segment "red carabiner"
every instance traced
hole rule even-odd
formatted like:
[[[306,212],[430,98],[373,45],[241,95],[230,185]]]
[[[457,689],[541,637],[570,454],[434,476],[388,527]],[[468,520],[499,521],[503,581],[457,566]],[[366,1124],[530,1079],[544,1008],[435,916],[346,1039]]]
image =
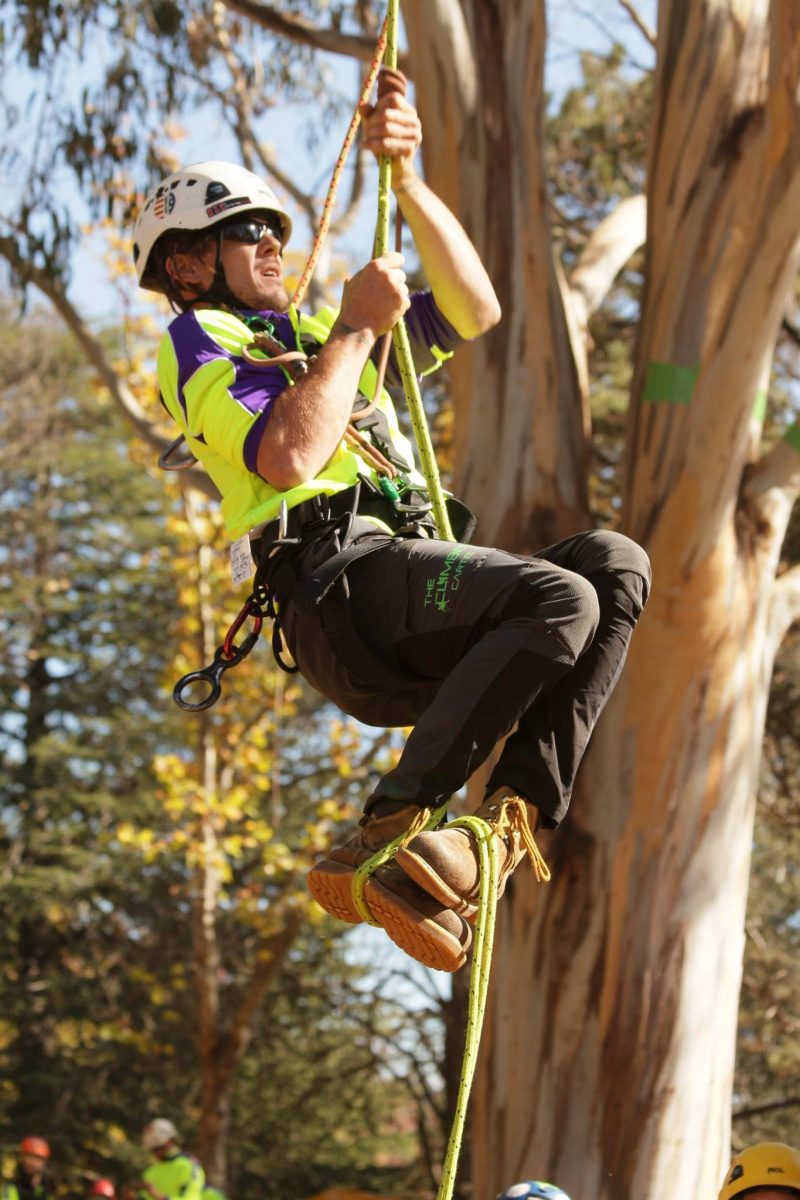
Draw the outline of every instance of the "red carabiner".
[[[253,630],[246,640],[250,649],[260,634],[263,623],[263,614],[260,606],[254,598],[250,597],[232,623],[225,637],[222,648],[224,656],[229,659],[236,655],[236,648],[233,644],[233,640],[245,621],[251,616],[253,617]]]

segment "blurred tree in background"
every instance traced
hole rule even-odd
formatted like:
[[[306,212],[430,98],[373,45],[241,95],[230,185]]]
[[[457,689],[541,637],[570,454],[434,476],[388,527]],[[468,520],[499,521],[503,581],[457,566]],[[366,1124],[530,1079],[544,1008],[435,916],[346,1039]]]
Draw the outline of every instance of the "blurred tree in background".
[[[796,113],[780,99],[797,68],[798,32],[790,3],[692,6],[661,0],[657,72],[635,69],[624,45],[582,57],[583,79],[548,113],[542,92],[543,4],[502,13],[472,0],[406,0],[404,9],[424,126],[427,175],[469,226],[501,289],[507,318],[499,331],[458,357],[441,420],[451,474],[482,517],[483,538],[523,552],[588,521],[630,530],[657,553],[657,593],[583,776],[573,815],[552,846],[557,878],[544,903],[515,880],[503,909],[496,996],[516,999],[490,1032],[472,1149],[480,1194],[505,1186],[505,1162],[593,1194],[657,1196],[664,1185],[707,1193],[727,1150],[732,1036],[757,755],[776,628],[791,624],[797,533],[780,534],[797,485],[793,443],[798,340],[792,296],[779,296],[773,281],[794,264],[796,231],[783,224],[796,178]],[[196,491],[146,493],[161,534],[123,558],[117,577],[152,605],[131,618],[131,631],[156,651],[114,673],[122,592],[86,597],[85,617],[48,556],[64,531],[44,533],[36,602],[15,559],[10,608],[31,624],[30,646],[9,633],[3,656],[10,719],[4,731],[14,789],[4,807],[14,889],[32,880],[33,912],[62,915],[32,923],[24,948],[12,920],[11,1012],[35,1001],[42,1015],[25,1053],[44,1120],[98,1122],[91,1153],[126,1158],[133,1091],[142,1097],[137,1126],[169,1099],[186,1114],[209,1172],[246,1196],[274,1188],[300,1197],[332,1177],[393,1188],[376,1173],[387,1102],[423,1176],[394,1177],[399,1186],[429,1186],[446,1102],[434,1066],[398,1067],[408,1110],[371,1056],[396,1064],[382,1024],[398,1018],[348,989],[347,954],[307,909],[301,881],[306,861],[334,830],[336,800],[351,815],[393,741],[365,744],[306,693],[250,660],[230,684],[224,713],[177,726],[165,698],[171,678],[206,654],[237,602],[221,579],[219,530],[205,505],[207,480],[188,472]],[[102,385],[93,414],[124,411],[137,435],[132,452],[139,471],[173,435],[151,392],[155,326],[121,303],[114,334],[87,323],[68,285],[87,216],[128,222],[139,189],[180,159],[183,117],[197,111],[313,225],[331,164],[319,159],[326,129],[343,123],[348,100],[327,54],[369,59],[382,4],[234,3],[110,3],[7,5],[2,14],[3,106],[10,134],[0,152],[5,187],[0,246],[14,288],[44,295],[65,322]],[[777,660],[755,832],[733,1113],[736,1144],[768,1135],[800,1142],[796,1078],[797,908],[796,642],[788,638]],[[82,1024],[98,974],[63,966],[82,961],[78,898],[86,896],[87,927],[111,955],[108,1029],[100,1039]],[[288,103],[314,98],[305,181],[283,173],[270,134]],[[668,403],[649,386],[651,363],[724,374],[687,402]],[[133,536],[106,522],[119,483],[91,489],[113,500],[103,531],[82,519],[88,576]],[[126,779],[103,821],[99,778],[77,802],[73,793],[93,771]],[[340,236],[357,214],[365,174],[357,160],[335,226]],[[765,129],[782,164],[773,193],[763,193]],[[372,1034],[363,1057],[346,1058],[353,1011]],[[9,1059],[8,1129],[21,1132],[16,1058]],[[333,978],[353,1004],[336,1003],[344,1032],[322,1019]],[[105,703],[75,665],[88,637]],[[8,333],[9,397],[21,370],[17,331]],[[42,789],[37,818],[20,806],[26,777]],[[367,1078],[380,1092],[344,1094],[338,1075]],[[315,1098],[303,1047],[332,1087]],[[759,202],[765,236],[740,259]],[[20,1015],[8,1019],[7,1048],[21,1046]],[[723,311],[740,322],[736,338],[714,325]],[[15,465],[6,508],[20,521]],[[28,491],[46,508],[47,472]],[[75,691],[56,678],[62,663],[77,673]],[[318,270],[316,297],[331,277],[330,260]],[[53,763],[77,788],[54,788]],[[705,53],[705,87],[690,68]],[[694,94],[693,124],[679,98]],[[279,1031],[284,1057],[268,1057]],[[110,235],[120,265],[128,248]]]

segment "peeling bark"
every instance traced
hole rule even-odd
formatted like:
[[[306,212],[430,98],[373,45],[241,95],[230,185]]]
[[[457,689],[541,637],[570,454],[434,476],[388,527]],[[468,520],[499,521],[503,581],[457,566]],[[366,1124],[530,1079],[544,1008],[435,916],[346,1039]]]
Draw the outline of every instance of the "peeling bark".
[[[597,1200],[661,1200],[715,1196],[729,1147],[734,1050],[757,773],[774,652],[800,595],[794,570],[775,581],[783,535],[796,491],[797,469],[786,446],[756,468],[754,404],[767,376],[788,292],[800,262],[796,215],[800,208],[800,8],[791,0],[661,0],[647,208],[646,287],[632,390],[623,528],[646,545],[654,564],[654,590],[620,683],[596,732],[564,829],[541,840],[554,882],[539,888],[519,871],[500,905],[491,1001],[472,1109],[474,1195],[489,1197],[519,1178],[552,1178],[572,1194]],[[458,447],[459,472],[489,539],[522,551],[584,523],[579,319],[592,290],[571,297],[572,348],[550,256],[540,147],[542,5],[406,0],[404,8],[426,134],[426,174],[466,221],[500,289],[505,321],[475,348],[458,378],[457,424],[470,427]],[[448,22],[468,38],[464,87],[440,43]],[[652,364],[666,364],[667,388],[655,378]]]
[[[588,524],[587,455],[584,403],[552,255],[540,130],[543,116],[544,6],[542,0],[520,0],[504,5],[502,19],[494,6],[476,0],[404,0],[403,13],[418,85],[418,101],[423,121],[426,176],[462,220],[479,249],[503,307],[503,324],[460,354],[452,369],[456,435],[455,453],[457,489],[481,516],[480,539],[529,550]]]

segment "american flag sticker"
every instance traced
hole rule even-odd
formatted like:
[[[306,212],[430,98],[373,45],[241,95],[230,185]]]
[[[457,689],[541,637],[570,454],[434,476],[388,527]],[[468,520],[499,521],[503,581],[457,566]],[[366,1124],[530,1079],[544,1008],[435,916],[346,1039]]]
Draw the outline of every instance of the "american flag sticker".
[[[165,190],[160,190],[155,200],[153,211],[154,218],[162,219],[167,215],[172,212],[175,206],[175,196],[171,191]]]

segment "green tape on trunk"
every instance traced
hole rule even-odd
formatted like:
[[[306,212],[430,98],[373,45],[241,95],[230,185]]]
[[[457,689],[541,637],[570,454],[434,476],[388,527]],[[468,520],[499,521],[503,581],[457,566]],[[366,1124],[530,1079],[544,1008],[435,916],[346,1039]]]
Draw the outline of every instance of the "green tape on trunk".
[[[766,389],[761,389],[757,394],[752,413],[752,418],[762,424],[767,414],[768,394]]]
[[[650,362],[647,368],[642,397],[643,402],[655,403],[690,404],[695,384],[700,370],[699,366],[689,368],[661,362]]]
[[[800,422],[795,422],[783,435],[784,440],[800,455]]]

